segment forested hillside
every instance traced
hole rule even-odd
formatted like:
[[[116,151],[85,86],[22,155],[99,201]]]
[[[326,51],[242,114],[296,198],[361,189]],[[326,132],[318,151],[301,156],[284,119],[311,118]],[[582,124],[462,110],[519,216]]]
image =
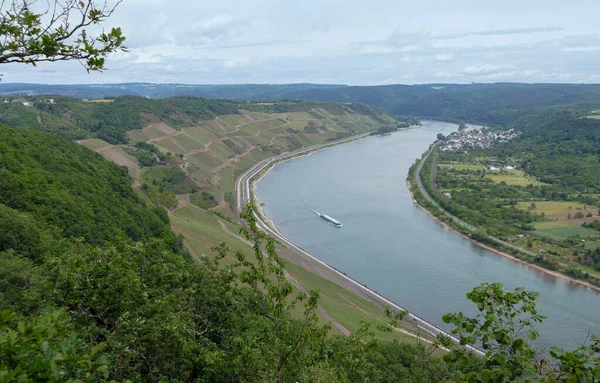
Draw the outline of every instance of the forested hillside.
[[[384,112],[373,107],[357,104],[346,104],[319,102],[250,103],[234,101],[205,99],[196,97],[176,97],[157,100],[131,96],[87,101],[68,97],[51,96],[45,97],[38,96],[22,98],[7,98],[5,103],[0,103],[0,122],[8,125],[42,130],[60,135],[71,139],[100,138],[112,143],[126,143],[126,131],[143,128],[152,123],[164,122],[175,128],[193,126],[205,120],[214,119],[217,115],[240,114],[242,110],[263,113],[304,112],[317,107],[336,115],[342,115],[346,112],[370,115],[376,118]]]
[[[530,84],[508,83],[482,84],[435,84],[368,86],[350,86],[307,84],[269,85],[219,85],[139,84],[121,84],[97,86],[91,85],[64,85],[0,84],[0,91],[9,94],[61,94],[93,98],[133,94],[155,98],[179,96],[195,96],[224,99],[241,100],[312,100],[362,103],[380,107],[395,115],[427,117],[449,121],[467,122],[481,122],[487,124],[502,124],[509,121],[515,113],[527,113],[537,108],[560,107],[574,109],[597,109],[600,96],[600,86],[592,84]]]

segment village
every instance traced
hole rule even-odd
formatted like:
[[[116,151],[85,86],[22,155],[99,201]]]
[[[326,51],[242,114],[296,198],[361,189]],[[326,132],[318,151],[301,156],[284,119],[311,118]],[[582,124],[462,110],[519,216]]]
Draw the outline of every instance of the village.
[[[496,144],[506,142],[511,140],[518,136],[521,133],[513,129],[502,131],[496,131],[484,132],[474,128],[468,128],[461,131],[451,133],[451,134],[441,140],[443,144],[441,150],[445,152],[455,152],[468,153],[468,150],[474,148],[489,148]]]

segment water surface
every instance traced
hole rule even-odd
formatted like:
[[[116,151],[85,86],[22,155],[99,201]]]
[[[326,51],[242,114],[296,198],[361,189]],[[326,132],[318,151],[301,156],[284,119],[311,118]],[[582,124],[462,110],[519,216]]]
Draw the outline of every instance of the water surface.
[[[540,313],[548,317],[539,328],[544,342],[573,348],[585,340],[589,330],[600,335],[600,294],[562,279],[553,277],[485,250],[447,229],[414,205],[406,185],[407,170],[435,139],[438,133],[448,134],[458,127],[453,124],[438,122],[425,122],[423,128],[399,132],[386,136],[374,137],[331,148],[277,165],[258,183],[257,197],[264,203],[265,214],[274,220],[283,234],[316,257],[333,266],[419,316],[445,328],[441,320],[442,314],[460,310],[473,313],[473,306],[464,295],[481,282],[503,282],[508,289],[522,286],[539,293],[538,306]],[[336,228],[318,217],[311,209],[330,215],[343,223],[343,228]]]

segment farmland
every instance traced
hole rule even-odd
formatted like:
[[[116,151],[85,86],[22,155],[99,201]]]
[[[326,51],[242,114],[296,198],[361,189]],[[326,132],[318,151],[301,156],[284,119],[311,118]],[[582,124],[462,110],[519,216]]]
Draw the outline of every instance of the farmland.
[[[583,238],[590,237],[594,237],[598,236],[598,232],[594,230],[584,228],[580,226],[572,225],[564,221],[552,221],[548,222],[537,222],[535,225],[535,232],[553,239],[561,241],[573,236],[579,236]]]
[[[527,185],[540,186],[545,184],[538,181],[532,176],[526,175],[524,171],[515,169],[511,170],[504,171],[497,173],[489,173],[485,175],[492,180],[497,183],[504,182],[508,185],[527,186]]]
[[[570,213],[574,214],[578,211],[585,211],[586,206],[580,203],[576,202],[550,201],[533,201],[534,205],[532,208],[532,202],[520,202],[516,205],[521,209],[527,209],[534,213],[539,214],[544,213],[545,216],[552,218],[557,218],[560,216],[566,216]]]

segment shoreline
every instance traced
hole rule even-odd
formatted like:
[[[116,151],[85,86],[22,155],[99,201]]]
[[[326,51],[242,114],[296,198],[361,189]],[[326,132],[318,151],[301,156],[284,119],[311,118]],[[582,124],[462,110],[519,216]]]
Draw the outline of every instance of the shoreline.
[[[411,187],[412,185],[407,178],[406,182],[412,200],[415,205],[443,226],[463,238],[469,241],[479,247],[489,251],[499,256],[505,257],[515,262],[533,269],[540,273],[552,276],[556,278],[563,279],[571,283],[593,290],[598,293],[600,293],[600,287],[585,281],[579,280],[559,272],[545,268],[541,266],[528,262],[518,258],[513,255],[500,250],[489,245],[484,244],[469,237],[460,232],[447,223],[443,221],[432,213],[427,209],[419,204],[414,197]]]
[[[410,180],[407,179],[406,182],[409,193],[414,204],[415,205],[443,226],[459,236],[469,241],[473,244],[494,254],[500,256],[507,258],[521,265],[523,265],[543,274],[564,280],[568,282],[594,291],[600,294],[600,287],[585,281],[577,279],[554,270],[550,270],[539,265],[534,264],[518,258],[513,255],[486,244],[480,242],[468,237],[434,215],[428,210],[419,204],[414,197],[412,190]],[[280,231],[274,221],[269,217],[265,213],[261,202],[256,195],[257,186],[256,185],[276,165],[295,159],[310,155],[325,149],[336,146],[349,143],[363,139],[372,137],[376,137],[379,135],[366,135],[330,145],[323,146],[297,155],[291,155],[271,164],[267,167],[250,180],[251,199],[255,204],[259,212],[260,216],[269,227],[282,237],[286,237]],[[420,128],[422,125],[397,130],[395,133],[402,131]]]

